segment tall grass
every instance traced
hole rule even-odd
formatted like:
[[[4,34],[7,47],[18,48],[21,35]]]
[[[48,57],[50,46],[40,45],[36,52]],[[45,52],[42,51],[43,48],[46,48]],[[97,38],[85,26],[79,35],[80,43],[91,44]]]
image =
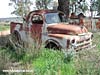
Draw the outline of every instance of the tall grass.
[[[60,51],[51,50],[47,49],[44,49],[42,52],[41,56],[35,60],[33,62],[33,67],[35,75],[75,75],[75,68],[73,62],[73,61],[66,63],[64,61],[65,58],[63,53]]]
[[[62,51],[54,50],[50,49],[46,49],[42,47],[41,48],[37,48],[33,45],[27,44],[31,46],[24,48],[17,48],[15,51],[15,48],[11,47],[13,45],[8,41],[9,43],[7,49],[6,46],[8,45],[3,46],[3,48],[0,48],[0,67],[1,71],[3,69],[9,69],[9,67],[13,67],[13,69],[17,69],[18,70],[22,69],[29,70],[33,70],[33,72],[31,73],[9,73],[9,75],[39,75],[100,75],[100,41],[99,43],[100,39],[100,33],[94,33],[93,45],[94,44],[96,44],[96,47],[92,49],[88,50],[84,50],[80,51],[74,55],[74,58],[73,56],[69,54],[68,58],[66,58]],[[17,65],[17,67],[9,65],[12,64],[19,63],[19,62],[21,63]],[[1,39],[5,39],[7,38],[3,38]]]
[[[100,41],[99,43],[100,39],[99,36],[100,38],[100,33],[98,32],[96,33],[94,33],[93,41],[93,45],[96,44],[96,47],[89,50],[85,50],[78,52],[74,60],[74,62],[76,70],[76,74],[79,75],[100,75]]]
[[[10,49],[4,48],[0,48],[0,75],[6,75],[8,73],[4,73],[2,70],[10,69],[9,68],[9,66],[11,62],[11,56],[8,50]]]

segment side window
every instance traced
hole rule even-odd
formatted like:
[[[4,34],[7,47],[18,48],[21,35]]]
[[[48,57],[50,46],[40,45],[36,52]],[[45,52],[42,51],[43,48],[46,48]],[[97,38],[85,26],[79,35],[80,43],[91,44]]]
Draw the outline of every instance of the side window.
[[[31,19],[33,24],[43,24],[43,19],[41,15],[33,15],[32,19]]]

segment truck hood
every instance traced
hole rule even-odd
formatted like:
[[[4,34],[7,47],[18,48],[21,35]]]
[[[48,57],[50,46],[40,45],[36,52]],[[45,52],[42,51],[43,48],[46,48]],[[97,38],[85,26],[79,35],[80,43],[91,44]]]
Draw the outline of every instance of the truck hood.
[[[66,24],[54,24],[56,25],[51,25],[47,27],[48,32],[50,33],[63,34],[77,34],[75,35],[85,33],[89,31],[83,26],[79,26]]]

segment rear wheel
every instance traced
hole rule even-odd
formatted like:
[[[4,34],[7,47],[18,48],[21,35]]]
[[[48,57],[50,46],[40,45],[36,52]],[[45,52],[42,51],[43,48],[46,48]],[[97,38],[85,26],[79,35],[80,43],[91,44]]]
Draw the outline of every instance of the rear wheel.
[[[10,41],[14,48],[22,48],[23,46],[22,45],[23,43],[21,39],[20,35],[16,30],[15,32],[11,34],[10,39]]]

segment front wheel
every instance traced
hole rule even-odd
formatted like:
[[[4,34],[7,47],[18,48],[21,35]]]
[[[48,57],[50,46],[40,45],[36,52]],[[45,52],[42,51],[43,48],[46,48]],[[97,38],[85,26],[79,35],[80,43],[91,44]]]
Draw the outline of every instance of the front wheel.
[[[44,47],[47,48],[57,50],[58,50],[62,49],[54,43],[51,42],[49,43]]]

